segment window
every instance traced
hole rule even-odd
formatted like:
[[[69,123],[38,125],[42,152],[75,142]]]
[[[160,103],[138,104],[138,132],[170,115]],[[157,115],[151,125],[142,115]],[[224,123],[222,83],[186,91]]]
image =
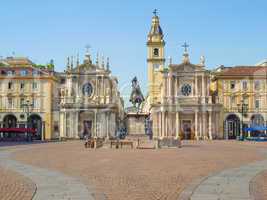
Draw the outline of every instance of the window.
[[[11,76],[15,75],[15,71],[11,70],[10,70],[8,71],[7,72],[7,76]]]
[[[20,84],[20,88],[22,91],[25,87],[25,84],[26,83],[22,82]]]
[[[158,57],[159,55],[159,49],[158,48],[154,48],[153,53],[154,56]]]
[[[27,76],[28,75],[28,71],[26,70],[21,70],[20,73],[21,76]]]
[[[25,100],[26,99],[22,98],[20,100],[20,108],[23,108],[24,103],[25,105]]]
[[[261,100],[257,99],[255,101],[255,108],[258,109],[260,108],[260,101]]]
[[[32,107],[35,108],[36,108],[36,99],[33,98],[32,101]]]
[[[231,98],[230,102],[231,106],[235,106],[236,102],[236,100],[235,96],[231,96]]]
[[[254,83],[254,88],[255,90],[259,90],[260,88],[260,81],[258,80],[257,79]]]
[[[34,98],[32,100],[32,108],[36,108],[34,109],[39,108],[39,103],[38,99]]]
[[[235,81],[231,81],[230,84],[230,89],[235,89]]]
[[[32,73],[33,76],[39,76],[40,74],[41,73],[37,70],[33,70]]]
[[[33,90],[37,90],[38,86],[38,83],[37,82],[33,82],[32,84],[32,88]]]
[[[243,90],[247,90],[248,88],[247,81],[244,81],[242,82],[243,86]]]
[[[13,108],[13,100],[10,96],[8,99],[8,108]]]
[[[13,87],[13,83],[12,82],[8,82],[8,88],[10,91]]]

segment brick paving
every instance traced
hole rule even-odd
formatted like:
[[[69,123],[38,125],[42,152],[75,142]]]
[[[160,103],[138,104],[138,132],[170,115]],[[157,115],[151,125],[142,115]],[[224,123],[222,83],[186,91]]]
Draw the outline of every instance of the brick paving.
[[[181,191],[194,180],[228,168],[238,167],[244,164],[260,160],[264,158],[259,152],[259,148],[266,147],[265,145],[261,146],[257,144],[251,143],[231,141],[212,141],[188,142],[180,149],[147,150],[125,149],[99,149],[95,150],[85,149],[82,142],[77,141],[55,144],[45,144],[35,145],[34,149],[19,152],[14,156],[17,160],[41,167],[60,171],[71,176],[77,177],[90,187],[93,187],[96,192],[95,196],[101,198],[106,197],[110,200],[130,199],[133,200],[177,200]]]
[[[36,189],[35,185],[32,181],[25,177],[15,172],[3,167],[0,167],[0,200],[31,200]]]
[[[266,200],[267,198],[267,184],[266,186],[267,180],[267,170],[263,172],[258,174],[251,182],[250,185],[250,190],[251,194],[254,198],[254,200]]]

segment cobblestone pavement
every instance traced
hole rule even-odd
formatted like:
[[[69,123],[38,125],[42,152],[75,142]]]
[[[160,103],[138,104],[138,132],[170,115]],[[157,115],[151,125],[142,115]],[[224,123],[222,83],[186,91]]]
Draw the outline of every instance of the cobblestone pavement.
[[[177,200],[182,190],[193,181],[225,169],[236,168],[248,163],[263,160],[264,156],[259,153],[259,146],[255,143],[251,143],[231,141],[211,141],[190,142],[184,143],[183,148],[179,149],[146,150],[126,149],[99,149],[95,150],[85,149],[82,142],[77,141],[55,144],[45,144],[35,145],[34,150],[27,150],[18,152],[13,156],[18,160],[33,165],[59,171],[71,176],[77,177],[87,185],[93,185],[95,193],[96,199],[102,199],[105,197],[110,200],[123,200],[127,199],[132,200]]]
[[[93,198],[89,191],[87,187],[74,178],[62,174],[62,173],[50,170],[40,168],[31,166],[26,164],[23,164],[17,161],[10,159],[10,155],[13,150],[9,151],[0,151],[0,166],[3,166],[19,173],[20,174],[24,175],[30,179],[34,182],[36,186],[36,190],[33,196],[33,200],[93,200]],[[4,200],[8,200],[9,196],[15,199],[24,199],[19,194],[13,192],[13,189],[12,187],[4,189],[7,190],[11,190],[12,192],[6,191],[7,197],[0,198]],[[31,190],[24,189],[29,193]],[[9,179],[5,181],[9,184]],[[32,200],[32,196],[27,198]],[[17,149],[14,151],[23,150],[21,149]]]
[[[0,200],[31,200],[34,194],[36,187],[34,183],[29,179],[13,171],[8,169],[5,167],[0,167]]]
[[[249,188],[250,182],[256,175],[262,171],[267,169],[267,160],[263,160],[265,161],[260,161],[242,166],[238,168],[228,169],[209,177],[202,182],[194,191],[192,196],[191,196],[190,200],[218,200],[216,199],[225,200],[250,200],[251,198],[250,190]]]
[[[250,190],[251,194],[254,198],[254,200],[266,200],[267,198],[267,170],[264,171],[260,173],[251,181],[250,186]]]

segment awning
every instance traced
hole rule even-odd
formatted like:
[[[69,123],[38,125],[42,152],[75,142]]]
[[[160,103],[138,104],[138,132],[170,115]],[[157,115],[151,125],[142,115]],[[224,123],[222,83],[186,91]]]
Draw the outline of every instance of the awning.
[[[36,129],[32,128],[0,128],[0,132],[5,132],[20,133],[31,133],[35,134],[36,133]]]
[[[267,127],[261,126],[256,126],[252,127],[244,128],[244,131],[263,131],[267,130]]]

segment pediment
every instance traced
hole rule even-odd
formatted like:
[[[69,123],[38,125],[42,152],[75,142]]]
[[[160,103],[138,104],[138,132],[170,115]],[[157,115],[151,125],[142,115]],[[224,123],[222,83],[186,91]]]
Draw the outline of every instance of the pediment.
[[[175,72],[193,72],[198,71],[202,69],[202,66],[198,65],[196,65],[189,63],[184,63],[180,64],[173,64],[169,66],[170,69]]]

